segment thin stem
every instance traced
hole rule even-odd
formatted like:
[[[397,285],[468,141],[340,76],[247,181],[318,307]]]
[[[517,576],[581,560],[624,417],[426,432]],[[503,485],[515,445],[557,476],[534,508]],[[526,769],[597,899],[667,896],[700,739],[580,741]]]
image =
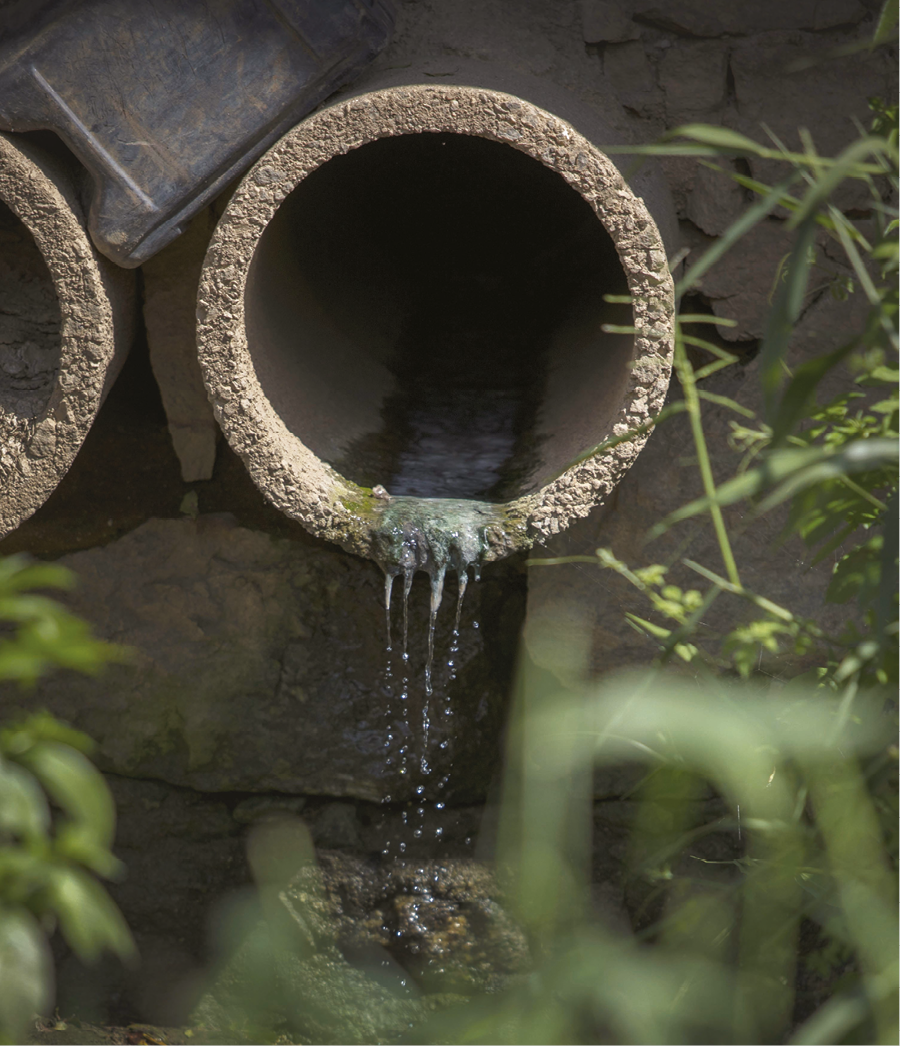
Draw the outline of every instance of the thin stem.
[[[694,372],[682,343],[680,327],[676,326],[674,365],[681,384],[694,442],[705,495],[709,501],[709,509],[727,576],[733,585],[741,585],[739,574],[728,536],[721,508],[716,499],[717,490],[713,474],[708,449],[703,430],[700,403]]]
[[[877,498],[858,484],[848,476],[842,474],[841,478],[845,485],[855,493],[881,511],[885,511],[887,506]]]

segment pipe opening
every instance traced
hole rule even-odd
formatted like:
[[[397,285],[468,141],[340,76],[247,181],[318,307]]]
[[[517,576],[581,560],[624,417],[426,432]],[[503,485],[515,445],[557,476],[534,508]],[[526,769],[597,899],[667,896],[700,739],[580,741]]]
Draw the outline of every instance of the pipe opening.
[[[345,477],[367,488],[381,483],[393,495],[507,501],[542,487],[584,450],[610,436],[629,377],[633,338],[603,332],[603,323],[632,324],[630,306],[604,303],[604,294],[627,295],[627,282],[613,243],[589,204],[560,174],[513,147],[470,134],[424,132],[377,139],[329,160],[310,173],[285,199],[260,238],[249,271],[245,295],[247,345],[262,391],[291,434]]]
[[[60,305],[49,270],[29,230],[4,202],[0,201],[0,446],[10,452],[30,436],[36,419],[46,411],[56,382],[61,356]]]

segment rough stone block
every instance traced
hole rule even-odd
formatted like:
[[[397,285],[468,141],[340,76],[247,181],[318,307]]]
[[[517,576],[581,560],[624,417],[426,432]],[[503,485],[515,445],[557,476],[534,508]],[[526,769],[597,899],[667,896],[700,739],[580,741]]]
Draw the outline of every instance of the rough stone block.
[[[651,0],[638,0],[634,7],[642,19],[669,31],[695,37],[750,36],[770,30],[823,29],[858,23],[868,12],[857,0],[794,0],[790,4],[779,0],[756,0],[751,4],[712,3],[708,0],[667,0],[666,4]]]
[[[581,8],[583,36],[586,43],[619,43],[638,39],[640,35],[640,28],[628,15],[620,5],[609,0],[582,0]]]
[[[789,149],[802,149],[798,128],[807,128],[820,155],[836,156],[859,135],[856,121],[868,128],[873,118],[867,100],[870,96],[894,97],[896,74],[891,57],[882,49],[835,58],[829,54],[834,44],[810,33],[787,33],[769,32],[735,46],[730,62],[736,93],[736,111],[727,113],[726,124],[767,145],[771,143],[763,124]],[[844,210],[870,207],[872,195],[864,182],[847,180],[840,186],[831,201]],[[788,172],[784,164],[774,160],[750,159],[752,175],[767,184],[774,184]],[[800,62],[813,63],[798,69]]]
[[[730,341],[745,341],[762,337],[780,262],[790,252],[793,236],[782,221],[770,219],[761,222],[752,229],[703,276],[699,288],[709,300],[716,315],[736,320],[738,326],[718,328],[723,337]],[[687,269],[702,256],[703,250],[697,250],[687,259]]]
[[[839,26],[848,26],[857,24],[864,18],[867,12],[865,7],[856,0],[818,0],[815,6],[812,28],[816,30],[830,29]]]
[[[636,40],[628,42],[608,45],[604,50],[603,59],[604,76],[612,86],[623,105],[643,115],[651,115],[662,110],[662,95],[657,84],[655,71],[648,60],[643,44]]]
[[[717,171],[693,160],[695,167],[694,176],[684,210],[685,216],[707,234],[713,236],[721,236],[739,216],[745,205],[744,193],[739,185],[724,171]],[[729,164],[726,160],[719,163],[723,166]]]
[[[725,102],[728,53],[727,48],[717,41],[692,41],[681,43],[666,50],[659,64],[659,82],[665,94],[667,115],[671,124],[697,118],[697,114],[710,112],[721,106]]]
[[[206,791],[276,792],[406,800],[421,783],[431,797],[483,797],[497,765],[500,730],[524,605],[524,578],[513,562],[487,566],[483,582],[468,585],[455,656],[451,654],[455,585],[448,579],[436,637],[435,692],[427,706],[431,719],[426,751],[423,728],[429,585],[421,575],[410,597],[410,662],[406,669],[400,659],[400,599],[395,599],[393,679],[388,680],[382,575],[375,565],[336,550],[317,548],[241,528],[221,518],[201,515],[195,520],[151,520],[111,545],[61,557],[79,577],[78,590],[65,598],[73,610],[93,623],[100,636],[132,647],[133,658],[95,680],[71,673],[46,680],[26,697],[10,685],[0,688],[0,720],[25,708],[45,707],[98,740],[103,769],[129,776],[147,776]],[[421,771],[421,758],[427,754],[431,773]],[[400,698],[406,673],[408,698]]]

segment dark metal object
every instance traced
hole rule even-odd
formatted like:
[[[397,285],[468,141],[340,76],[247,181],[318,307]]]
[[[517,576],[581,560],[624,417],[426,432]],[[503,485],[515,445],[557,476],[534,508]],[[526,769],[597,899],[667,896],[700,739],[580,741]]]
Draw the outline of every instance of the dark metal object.
[[[94,187],[88,226],[97,248],[121,266],[136,267],[179,235],[188,220],[279,137],[328,95],[355,77],[387,43],[394,25],[390,0],[54,0],[18,0],[0,5],[0,128],[11,131],[53,130],[92,173]]]

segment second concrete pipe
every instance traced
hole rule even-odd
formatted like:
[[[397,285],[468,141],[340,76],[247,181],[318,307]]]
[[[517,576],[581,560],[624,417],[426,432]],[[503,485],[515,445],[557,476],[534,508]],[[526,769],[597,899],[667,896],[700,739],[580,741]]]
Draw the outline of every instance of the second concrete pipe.
[[[205,261],[198,297],[198,347],[207,386],[219,424],[266,498],[310,531],[363,555],[370,555],[384,492],[446,498],[479,498],[500,503],[502,526],[487,526],[485,560],[496,559],[557,532],[604,500],[637,456],[646,433],[593,456],[585,452],[647,422],[662,405],[670,375],[674,303],[665,242],[675,225],[666,187],[651,171],[632,189],[596,144],[623,139],[562,92],[481,67],[446,82],[369,83],[313,114],[281,139],[243,178],[218,225]],[[507,458],[503,464],[482,461],[485,446]],[[419,441],[419,459],[410,469],[408,440]],[[421,448],[443,438],[445,446],[430,454]],[[456,393],[462,409],[446,407]]]
[[[134,333],[135,282],[133,274],[120,270],[97,252],[89,237],[79,195],[77,166],[58,149],[40,144],[28,136],[0,133],[0,537],[15,529],[44,503],[69,469],[129,349]]]

